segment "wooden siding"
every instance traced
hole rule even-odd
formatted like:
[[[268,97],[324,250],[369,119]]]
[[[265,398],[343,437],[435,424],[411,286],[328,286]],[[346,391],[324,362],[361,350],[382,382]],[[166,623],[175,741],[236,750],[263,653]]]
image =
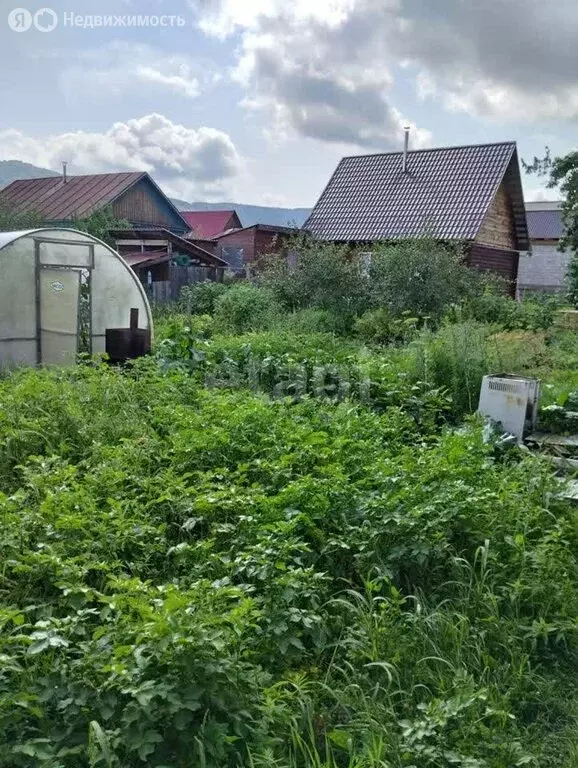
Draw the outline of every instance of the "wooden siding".
[[[504,184],[502,183],[482,224],[475,241],[477,243],[507,249],[516,249],[515,223],[510,200]]]
[[[284,252],[284,245],[288,237],[282,233],[269,232],[265,231],[257,231],[255,250],[255,254],[256,258],[272,252]]]
[[[261,230],[255,226],[217,237],[218,242],[217,253],[221,258],[225,258],[222,249],[228,247],[243,248],[243,259],[245,264],[251,264],[260,257],[268,253],[283,249],[283,244],[288,236],[283,233],[272,232]]]
[[[515,297],[519,256],[518,251],[496,248],[476,243],[471,243],[467,257],[467,264],[474,268],[495,273],[507,281],[509,294]]]
[[[145,178],[144,178],[117,199],[113,204],[113,209],[116,216],[127,220],[134,225],[157,226],[166,228],[176,232],[185,232],[186,228],[184,224],[157,191]]]
[[[218,237],[217,255],[226,260],[226,257],[221,249],[229,247],[238,248],[243,248],[243,260],[245,264],[253,262],[255,258],[256,244],[256,228],[252,227]]]

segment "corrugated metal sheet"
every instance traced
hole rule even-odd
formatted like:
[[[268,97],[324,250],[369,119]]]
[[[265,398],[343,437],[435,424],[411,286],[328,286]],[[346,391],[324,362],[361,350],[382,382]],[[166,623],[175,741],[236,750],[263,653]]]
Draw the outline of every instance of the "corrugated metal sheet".
[[[151,261],[155,261],[161,257],[165,256],[170,257],[166,250],[160,250],[156,251],[142,252],[141,251],[124,254],[121,254],[124,261],[132,267],[138,265]]]
[[[0,192],[0,202],[10,208],[19,212],[34,211],[49,221],[64,221],[89,215],[96,209],[112,203],[115,199],[148,174],[141,172],[125,172],[108,174],[69,176],[66,182],[60,177],[19,180],[14,181]]]
[[[412,151],[408,153],[407,172],[402,171],[402,152],[348,157],[342,159],[304,227],[321,240],[367,242],[428,234],[443,239],[474,239],[501,183],[505,180],[513,203],[517,235],[521,249],[527,245],[527,231],[516,145],[514,141],[494,144],[465,146]]]
[[[230,228],[241,227],[241,223],[234,210],[217,210],[215,211],[180,211],[182,216],[190,226],[191,232],[188,236],[195,239],[213,239],[218,234],[224,230]]]
[[[557,240],[562,238],[564,233],[564,228],[560,210],[532,210],[527,212],[527,217],[529,233],[531,239],[550,240]]]

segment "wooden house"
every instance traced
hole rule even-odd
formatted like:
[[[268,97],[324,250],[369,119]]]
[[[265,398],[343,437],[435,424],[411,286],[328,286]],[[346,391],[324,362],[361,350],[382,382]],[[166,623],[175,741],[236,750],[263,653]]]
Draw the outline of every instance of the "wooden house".
[[[373,243],[428,235],[442,241],[456,241],[464,243],[467,262],[473,267],[494,272],[506,279],[514,296],[518,271],[519,254],[529,250],[530,246],[516,142],[407,151],[399,152],[348,157],[342,159],[304,226],[312,235],[321,240],[367,246],[369,251]]]
[[[222,282],[228,264],[211,250],[207,250],[197,242],[177,235],[167,229],[147,227],[130,230],[116,230],[111,233],[115,240],[118,252],[136,273],[152,298],[159,301],[164,301],[178,298],[181,288],[185,285],[208,280]]]
[[[47,224],[55,224],[59,226],[72,226],[75,220],[85,218],[100,210],[110,207],[117,218],[127,220],[132,227],[154,227],[163,228],[182,236],[190,231],[189,225],[175,206],[146,172],[123,172],[118,173],[71,176],[65,175],[56,177],[16,180],[0,191],[0,204],[11,210],[22,213],[31,212],[39,214]]]

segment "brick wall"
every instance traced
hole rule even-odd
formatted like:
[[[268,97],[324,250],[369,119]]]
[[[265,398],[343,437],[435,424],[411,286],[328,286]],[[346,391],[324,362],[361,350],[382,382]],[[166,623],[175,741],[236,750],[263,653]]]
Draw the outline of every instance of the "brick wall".
[[[532,252],[529,256],[521,255],[519,260],[518,283],[520,289],[530,289],[551,291],[564,289],[564,279],[570,254],[558,251],[556,241],[542,243],[535,241],[532,245]]]

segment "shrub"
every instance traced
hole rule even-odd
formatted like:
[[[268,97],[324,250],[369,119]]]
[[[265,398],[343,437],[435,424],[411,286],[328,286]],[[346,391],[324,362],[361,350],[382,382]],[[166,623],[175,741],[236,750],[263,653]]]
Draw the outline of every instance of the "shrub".
[[[568,299],[574,308],[578,308],[578,251],[572,250],[568,264],[565,279]]]
[[[331,333],[339,331],[341,324],[338,318],[331,312],[326,310],[310,308],[306,308],[292,312],[284,312],[279,318],[278,326],[281,331],[299,334]]]
[[[202,315],[212,315],[214,311],[216,300],[228,291],[229,285],[225,283],[206,281],[195,284],[184,286],[181,291],[179,303],[181,311],[191,314]]]
[[[215,301],[214,315],[216,327],[222,332],[239,333],[270,328],[283,312],[271,290],[248,283],[240,283],[230,288]]]
[[[465,302],[462,313],[464,319],[472,319],[480,322],[497,324],[505,330],[528,330],[533,331],[549,329],[554,324],[555,313],[559,303],[559,298],[555,296],[534,296],[526,298],[522,301],[516,301],[500,292],[499,288],[494,281],[486,284],[482,292]]]
[[[371,282],[370,289],[371,303],[375,306],[385,306],[395,318],[407,312],[416,317],[428,317],[435,321],[439,320],[451,305],[458,303],[477,290],[479,276],[465,264],[463,251],[460,246],[438,242],[430,238],[419,238],[378,246],[373,253],[370,274]]]
[[[477,409],[483,376],[493,372],[493,359],[488,341],[491,331],[490,327],[470,321],[458,324],[447,324],[436,332],[424,331],[410,347],[410,365],[415,377],[434,386],[447,388],[452,398],[452,409],[455,416],[460,417]]]
[[[290,265],[275,253],[261,263],[262,280],[275,294],[280,302],[292,311],[305,308],[315,308],[330,312],[336,320],[338,327],[341,331],[349,331],[356,317],[368,307],[369,297],[369,276],[364,272],[360,257],[350,253],[347,247],[334,245],[303,238],[295,243],[294,249],[299,254],[295,264]]]
[[[365,312],[356,322],[354,328],[356,335],[365,342],[381,345],[396,342],[407,342],[414,334],[417,326],[418,320],[406,312],[401,318],[394,318],[386,308],[380,308]]]

